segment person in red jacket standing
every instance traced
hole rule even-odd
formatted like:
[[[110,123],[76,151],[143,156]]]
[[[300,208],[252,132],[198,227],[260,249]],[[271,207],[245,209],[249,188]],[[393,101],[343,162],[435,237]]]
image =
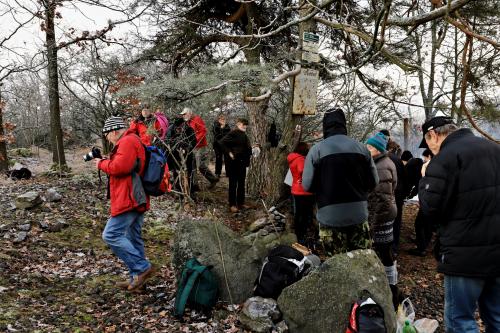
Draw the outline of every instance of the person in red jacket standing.
[[[108,196],[111,202],[111,217],[108,221],[102,234],[103,239],[117,256],[124,262],[129,271],[130,277],[128,281],[118,283],[118,287],[132,291],[139,289],[144,283],[149,278],[155,273],[156,269],[145,257],[144,244],[141,234],[145,211],[149,210],[149,197],[145,194],[140,177],[144,174],[146,156],[144,147],[141,143],[140,139],[131,128],[127,130],[124,121],[119,117],[110,117],[105,122],[102,132],[106,139],[114,145],[110,155],[109,159],[95,159],[96,168],[106,173],[109,177]]]
[[[314,202],[315,202],[313,194],[304,190],[302,183],[302,175],[304,168],[305,158],[309,150],[309,145],[304,142],[299,142],[294,151],[288,155],[287,159],[293,180],[291,190],[294,202],[294,226],[298,241],[300,244],[305,245],[306,241],[307,228],[312,224]]]
[[[140,115],[135,119],[131,122],[130,127],[131,130],[140,137],[142,143],[147,146],[152,146],[154,139],[154,132],[158,133],[158,138],[163,136],[163,130],[159,121],[152,113],[148,105],[145,105],[141,111],[141,115]]]
[[[219,180],[208,168],[208,153],[207,149],[208,143],[206,137],[207,131],[206,126],[204,122],[200,116],[194,114],[190,108],[187,107],[182,110],[181,114],[184,119],[189,125],[194,130],[196,138],[196,145],[194,151],[195,158],[197,167],[200,172],[210,183],[209,189],[213,188]],[[196,177],[194,181],[196,184]]]

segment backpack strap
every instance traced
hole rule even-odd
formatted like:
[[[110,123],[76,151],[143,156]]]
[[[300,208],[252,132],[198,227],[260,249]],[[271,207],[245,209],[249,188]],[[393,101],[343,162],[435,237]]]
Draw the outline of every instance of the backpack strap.
[[[179,285],[181,287],[183,286],[181,293],[176,296],[175,303],[175,317],[182,317],[185,309],[186,304],[192,289],[195,283],[198,278],[208,267],[204,266],[195,266],[183,271]]]

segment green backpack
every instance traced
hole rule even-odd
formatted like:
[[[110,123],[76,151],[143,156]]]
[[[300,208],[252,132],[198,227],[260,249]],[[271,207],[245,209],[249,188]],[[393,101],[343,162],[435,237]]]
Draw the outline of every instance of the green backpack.
[[[209,312],[216,303],[218,298],[218,285],[213,273],[209,270],[214,266],[205,266],[200,264],[197,259],[191,258],[186,263],[184,267],[178,283],[175,302],[175,308],[174,313],[176,317],[182,317],[187,303],[193,308],[202,310],[205,312]]]

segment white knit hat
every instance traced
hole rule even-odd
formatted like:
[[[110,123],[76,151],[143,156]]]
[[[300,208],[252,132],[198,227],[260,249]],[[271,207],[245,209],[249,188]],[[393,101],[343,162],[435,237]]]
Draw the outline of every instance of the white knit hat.
[[[120,129],[126,128],[126,125],[122,118],[117,116],[112,116],[105,121],[102,133],[105,134],[112,131]]]

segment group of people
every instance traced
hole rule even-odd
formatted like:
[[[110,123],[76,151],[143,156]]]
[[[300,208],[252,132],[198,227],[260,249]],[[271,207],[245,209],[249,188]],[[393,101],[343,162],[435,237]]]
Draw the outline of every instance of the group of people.
[[[287,158],[293,178],[292,189],[295,205],[295,229],[299,242],[304,242],[307,229],[312,222],[313,208],[317,207],[316,219],[319,223],[319,239],[328,255],[359,249],[373,248],[383,264],[396,304],[398,293],[398,275],[395,257],[398,247],[403,203],[405,199],[418,194],[420,206],[416,221],[417,255],[423,254],[428,246],[433,229],[437,230],[437,245],[434,252],[438,261],[438,270],[444,274],[445,296],[445,323],[447,332],[478,332],[474,314],[478,305],[487,332],[500,332],[500,179],[500,148],[497,144],[475,136],[469,129],[459,129],[448,117],[435,117],[422,124],[423,137],[420,148],[426,148],[423,161],[414,157],[408,152],[399,155],[387,131],[382,131],[372,136],[363,144],[348,136],[345,115],[341,109],[332,109],[325,113],[323,120],[323,139],[312,147],[301,141]],[[149,197],[141,191],[140,178],[145,168],[145,154],[144,143],[154,144],[154,140],[145,141],[151,130],[162,131],[163,127],[156,124],[147,109],[128,127],[120,117],[110,117],[104,124],[103,135],[114,146],[108,159],[95,159],[96,167],[109,175],[109,196],[111,200],[111,214],[103,233],[103,239],[128,268],[131,277],[117,286],[132,291],[138,290],[157,270],[146,258],[141,233],[144,212],[149,208]],[[203,120],[186,107],[168,128],[164,141],[170,148],[170,155],[177,151],[176,138],[183,137],[189,144],[181,149],[194,161],[185,163],[191,171],[197,167],[213,187],[220,177],[224,158],[229,182],[228,200],[232,213],[245,207],[245,176],[253,150],[246,134],[248,123],[247,119],[238,119],[235,129],[231,130],[227,125],[223,116],[218,118],[213,129],[216,158],[215,175],[207,168],[207,131]],[[180,167],[173,162],[171,168]]]
[[[478,307],[487,332],[500,332],[500,219],[500,145],[475,136],[470,129],[460,129],[447,117],[435,117],[422,124],[423,138],[419,148],[424,148],[423,159],[413,158],[410,152],[397,153],[387,130],[376,133],[363,144],[347,136],[345,115],[341,109],[332,109],[325,113],[323,120],[323,140],[309,149],[303,142],[287,157],[293,178],[292,193],[295,203],[295,228],[299,241],[303,241],[305,231],[310,223],[314,204],[318,207],[316,217],[319,224],[319,238],[328,255],[359,249],[373,248],[383,264],[396,306],[398,299],[398,275],[395,254],[398,249],[403,201],[418,194],[420,207],[415,223],[417,247],[409,253],[424,256],[434,229],[438,230],[434,252],[438,263],[438,271],[444,274],[445,298],[445,320],[446,332],[479,332],[474,313]]]
[[[179,179],[181,169],[186,171],[190,195],[198,188],[195,177],[196,169],[210,182],[209,189],[214,187],[221,175],[222,159],[225,159],[226,173],[229,179],[228,199],[231,213],[249,207],[245,205],[245,186],[246,168],[249,164],[252,151],[249,139],[245,133],[249,122],[242,118],[237,120],[235,129],[231,130],[226,123],[223,115],[219,116],[213,128],[216,157],[216,169],[214,174],[208,168],[208,146],[206,125],[201,117],[194,114],[190,108],[185,108],[168,125],[168,120],[160,114],[152,112],[148,105],[144,105],[139,116],[131,120],[129,127],[122,118],[117,116],[110,117],[105,121],[102,132],[105,139],[113,145],[109,158],[95,158],[95,167],[108,175],[108,197],[111,202],[111,216],[104,229],[102,239],[125,264],[129,272],[129,279],[117,284],[117,287],[134,292],[140,290],[146,281],[155,274],[156,268],[146,258],[141,232],[144,219],[144,212],[149,209],[150,199],[145,193],[141,182],[146,166],[146,153],[145,146],[155,145],[165,150],[169,167]]]

